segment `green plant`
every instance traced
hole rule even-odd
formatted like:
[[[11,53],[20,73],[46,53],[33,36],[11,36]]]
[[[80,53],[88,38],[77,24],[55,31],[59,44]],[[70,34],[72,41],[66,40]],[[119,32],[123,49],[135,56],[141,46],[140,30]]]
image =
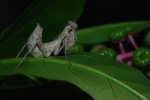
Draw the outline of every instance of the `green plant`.
[[[146,34],[145,39],[146,42],[149,46],[150,44],[150,31]]]
[[[98,52],[100,53],[100,54],[108,58],[116,59],[116,52],[111,48],[104,48]]]
[[[131,99],[132,100],[149,98],[149,88],[150,90],[149,84],[150,80],[145,77],[142,73],[118,61],[106,58],[100,54],[98,53],[91,52],[87,53],[81,53],[76,55],[68,56],[68,58],[72,65],[71,65],[66,61],[64,57],[59,57],[56,59],[44,58],[46,59],[34,58],[26,58],[26,63],[22,64],[23,65],[19,68],[13,71],[9,69],[16,65],[22,59],[5,59],[0,61],[1,66],[1,71],[0,76],[18,74],[24,74],[31,75],[48,79],[62,80],[73,83],[74,84],[91,95],[94,99],[98,100],[99,98],[104,99],[121,99],[122,97]],[[110,97],[106,98],[106,97],[109,93]]]
[[[133,54],[133,60],[136,65],[142,67],[146,67],[150,65],[150,49],[143,47],[139,47],[141,48],[136,49]]]
[[[68,50],[67,49],[67,53],[68,55],[75,54],[82,52],[84,52],[84,48],[83,45],[79,44],[76,43],[75,45]]]
[[[107,46],[101,44],[97,44],[93,46],[92,47],[90,51],[93,52],[97,52],[101,50]]]
[[[126,25],[125,27],[126,29],[129,34],[134,32],[135,30],[134,26],[132,25]]]
[[[61,32],[63,28],[69,20],[78,19],[81,15],[83,10],[84,0],[78,0],[74,1],[68,0],[51,0],[53,1],[48,0],[40,1],[42,0],[37,0],[31,8],[21,17],[17,20],[15,24],[6,29],[3,33],[1,37],[1,41],[4,41],[0,45],[1,56],[0,65],[0,80],[5,79],[9,75],[19,74],[28,75],[39,77],[49,80],[61,80],[69,82],[77,86],[81,89],[86,92],[96,100],[102,99],[103,100],[122,100],[124,99],[135,100],[139,99],[146,100],[150,99],[150,80],[144,76],[141,72],[134,68],[130,67],[125,64],[115,60],[116,59],[110,59],[103,56],[99,53],[95,52],[87,52],[86,50],[82,53],[67,56],[68,61],[62,56],[46,58],[39,58],[27,57],[19,68],[15,70],[11,71],[11,68],[15,67],[19,62],[23,58],[14,58],[19,51],[21,47],[25,44],[28,37],[31,33],[36,22],[39,22],[44,29],[43,41],[50,41],[54,39]],[[112,24],[101,26],[94,27],[83,29],[77,31],[78,40],[76,41],[84,46],[90,44],[101,44],[110,41],[110,38],[105,34],[117,27],[123,27],[127,25],[131,25],[135,26],[137,32],[139,32],[146,28],[150,27],[150,21],[138,21],[136,22],[131,22]],[[13,87],[1,86],[0,89],[5,89],[3,90],[9,91],[9,94],[13,93],[12,88]],[[23,56],[26,52],[25,50],[21,56]],[[5,96],[8,94],[3,94],[4,92],[0,94]],[[20,38],[22,40],[19,42],[18,42]],[[11,49],[14,52],[10,52]],[[35,78],[29,78],[32,80]]]
[[[120,40],[124,38],[127,34],[127,30],[123,27],[118,27],[120,28],[116,28],[112,30],[109,32],[108,37],[112,40]]]

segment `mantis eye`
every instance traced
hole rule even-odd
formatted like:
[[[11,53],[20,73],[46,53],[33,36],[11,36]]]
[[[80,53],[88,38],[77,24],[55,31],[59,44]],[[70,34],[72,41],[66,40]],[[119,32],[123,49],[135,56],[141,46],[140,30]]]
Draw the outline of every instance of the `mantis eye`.
[[[69,20],[68,22],[68,26],[69,24],[73,29],[77,29],[78,25],[76,23]]]

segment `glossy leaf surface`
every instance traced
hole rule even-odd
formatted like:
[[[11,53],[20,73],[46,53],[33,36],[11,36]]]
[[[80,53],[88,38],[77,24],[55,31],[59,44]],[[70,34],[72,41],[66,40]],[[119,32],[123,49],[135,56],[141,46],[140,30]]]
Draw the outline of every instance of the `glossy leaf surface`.
[[[115,60],[106,58],[98,53],[90,52],[86,52],[88,53],[81,53],[76,55],[68,56],[69,63],[63,58],[65,57],[59,57],[55,59],[53,58],[47,58],[43,59],[39,58],[26,58],[21,66],[17,69],[12,71],[11,68],[17,65],[21,59],[8,59],[0,60],[0,76],[10,75],[17,74],[23,74],[32,75],[40,77],[47,79],[57,79],[66,81],[74,84],[89,94],[96,100],[102,99],[103,100],[146,100],[150,99],[150,80],[145,77],[141,72],[122,63]]]
[[[109,24],[98,26],[87,28],[80,30],[77,31],[78,43],[87,44],[93,44],[102,43],[110,41],[109,36],[108,38],[108,34],[112,29],[120,27],[123,27],[127,25],[130,25],[135,27],[136,32],[138,32],[138,33],[143,30],[150,27],[150,21],[137,21],[133,22],[129,22],[115,23]]]

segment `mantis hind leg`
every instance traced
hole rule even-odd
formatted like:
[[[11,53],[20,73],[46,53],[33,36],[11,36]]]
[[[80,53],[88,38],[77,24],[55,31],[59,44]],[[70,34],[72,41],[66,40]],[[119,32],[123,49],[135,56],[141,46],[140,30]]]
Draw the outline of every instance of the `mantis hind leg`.
[[[27,42],[20,51],[16,57],[17,59],[18,57],[23,50],[27,44]]]

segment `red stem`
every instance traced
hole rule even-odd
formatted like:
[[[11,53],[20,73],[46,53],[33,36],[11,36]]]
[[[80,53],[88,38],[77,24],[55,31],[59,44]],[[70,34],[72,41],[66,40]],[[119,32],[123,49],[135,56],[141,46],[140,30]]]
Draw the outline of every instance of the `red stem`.
[[[139,48],[138,47],[134,40],[134,39],[130,33],[128,36],[128,38],[133,46],[134,46],[135,49]]]
[[[131,60],[130,60],[125,63],[129,66],[132,66],[133,65],[133,61]]]
[[[99,52],[101,50],[105,47],[103,46],[99,46],[98,49]]]
[[[119,41],[119,47],[122,54],[126,53],[125,52],[123,45],[121,41]]]
[[[133,53],[133,50],[132,52],[129,52],[122,54],[117,55],[116,60],[117,58],[117,60],[122,62],[123,60],[124,59],[132,57]]]

